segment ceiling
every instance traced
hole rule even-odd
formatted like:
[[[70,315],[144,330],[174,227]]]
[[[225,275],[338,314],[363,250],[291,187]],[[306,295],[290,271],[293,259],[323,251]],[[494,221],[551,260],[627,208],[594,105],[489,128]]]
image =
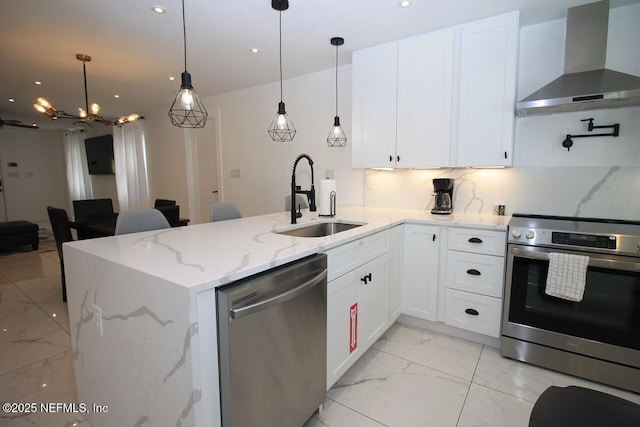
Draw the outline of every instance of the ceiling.
[[[78,107],[84,107],[82,63],[74,58],[77,53],[89,54],[93,60],[87,64],[89,102],[101,104],[103,117],[114,118],[134,112],[142,113],[164,107],[168,109],[180,85],[180,74],[184,69],[181,0],[0,0],[0,117],[38,123],[41,129],[61,129],[72,125],[68,120],[51,121],[32,108],[37,97],[44,96],[56,107],[74,113]],[[290,0],[290,8],[282,14],[283,75],[285,79],[335,67],[335,48],[328,42],[332,36],[344,36],[345,44],[339,48],[341,66],[350,63],[353,50],[514,10],[520,10],[521,26],[565,18],[566,9],[592,0],[415,0],[409,8],[401,8],[398,0]],[[269,0],[185,0],[187,51],[187,67],[199,96],[206,97],[278,80],[278,12],[274,11]],[[612,8],[636,3],[640,0],[611,0]],[[156,14],[151,9],[155,4],[166,8],[166,14]],[[257,54],[249,52],[251,48],[261,49]]]

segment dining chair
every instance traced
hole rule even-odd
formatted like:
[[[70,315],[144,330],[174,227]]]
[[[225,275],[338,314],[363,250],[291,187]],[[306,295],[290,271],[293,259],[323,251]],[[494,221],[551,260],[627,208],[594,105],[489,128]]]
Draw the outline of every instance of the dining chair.
[[[73,200],[74,217],[76,222],[89,221],[96,218],[106,218],[114,215],[113,204],[111,199],[104,198],[102,199]],[[87,230],[79,229],[77,231],[79,241],[80,240],[98,237],[103,237],[103,235],[93,233]]]
[[[228,202],[223,202],[221,203],[215,203],[211,205],[210,210],[210,222],[220,221],[238,218],[241,218],[242,216],[240,212],[236,206],[232,203]]]
[[[175,227],[179,226],[179,219],[180,205],[162,205],[154,207],[163,214],[169,223],[171,227]]]
[[[72,235],[66,210],[49,206],[47,208],[48,215],[50,220],[60,262],[62,289],[62,294],[63,302],[67,302],[66,282],[63,255],[63,250],[62,243],[69,242],[74,240]]]
[[[162,213],[158,210],[154,208],[149,209],[143,209],[127,211],[119,213],[116,224],[115,231],[115,235],[127,234],[145,231],[157,230],[170,228],[170,224]]]
[[[164,199],[155,199],[154,207],[156,208],[160,207],[169,206],[175,206],[176,204],[176,200]]]

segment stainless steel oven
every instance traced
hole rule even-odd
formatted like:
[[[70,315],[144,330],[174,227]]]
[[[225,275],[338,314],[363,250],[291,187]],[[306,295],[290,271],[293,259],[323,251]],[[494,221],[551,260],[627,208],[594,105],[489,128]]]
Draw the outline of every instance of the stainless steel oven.
[[[640,393],[640,222],[583,218],[514,214],[509,225],[505,298],[502,328],[501,351],[504,356]],[[553,253],[589,256],[584,283],[584,294],[579,302],[547,295],[545,291],[549,266],[549,257]]]

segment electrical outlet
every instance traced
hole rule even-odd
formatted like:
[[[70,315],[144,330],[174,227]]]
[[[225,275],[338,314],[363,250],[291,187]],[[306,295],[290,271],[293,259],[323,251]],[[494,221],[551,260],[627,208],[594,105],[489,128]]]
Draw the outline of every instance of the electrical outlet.
[[[104,335],[103,325],[102,314],[102,309],[98,306],[94,304],[92,304],[93,310],[94,308],[93,315],[96,321],[96,325],[99,331],[100,336]]]
[[[230,172],[230,177],[233,178],[241,178],[240,169],[231,169]]]

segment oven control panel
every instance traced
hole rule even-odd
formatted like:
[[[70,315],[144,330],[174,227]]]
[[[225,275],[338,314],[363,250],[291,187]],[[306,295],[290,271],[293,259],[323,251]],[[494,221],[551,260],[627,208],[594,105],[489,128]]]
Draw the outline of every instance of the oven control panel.
[[[575,246],[611,249],[615,250],[617,247],[617,241],[616,236],[595,235],[564,232],[552,232],[552,238],[551,242],[554,243]]]

